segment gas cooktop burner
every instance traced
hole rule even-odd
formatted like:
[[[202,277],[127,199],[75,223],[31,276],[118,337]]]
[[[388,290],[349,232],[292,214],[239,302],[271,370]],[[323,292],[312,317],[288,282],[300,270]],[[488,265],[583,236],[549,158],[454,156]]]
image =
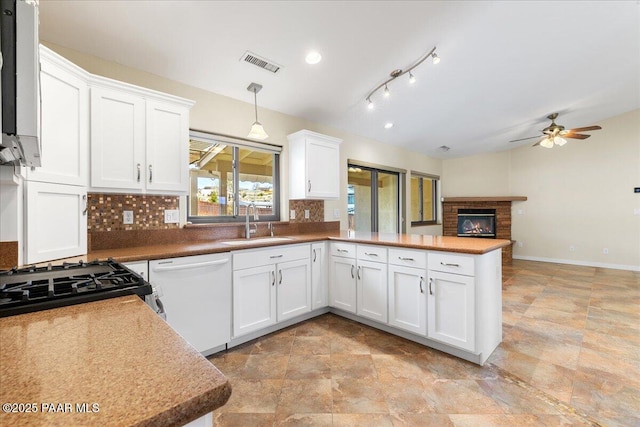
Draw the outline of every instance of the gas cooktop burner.
[[[67,263],[59,265],[49,265],[45,267],[29,267],[4,271],[0,271],[0,317],[81,303],[126,295],[136,294],[142,298],[152,292],[152,288],[142,277],[120,264],[110,259],[106,261]]]

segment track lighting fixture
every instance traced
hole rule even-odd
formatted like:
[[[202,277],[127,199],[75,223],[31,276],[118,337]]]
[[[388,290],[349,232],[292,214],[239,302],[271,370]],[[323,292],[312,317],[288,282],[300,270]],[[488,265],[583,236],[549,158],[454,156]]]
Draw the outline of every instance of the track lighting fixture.
[[[388,97],[390,94],[388,84],[397,78],[407,73],[409,74],[409,83],[413,84],[416,80],[415,76],[410,72],[414,69],[428,58],[431,57],[433,64],[438,64],[440,61],[440,57],[435,53],[436,47],[433,47],[429,52],[421,57],[414,63],[404,70],[398,69],[393,70],[390,74],[390,78],[380,84],[369,93],[365,99],[368,104],[368,109],[373,109],[374,104],[371,98],[376,92],[382,88],[384,97]]]
[[[248,135],[248,138],[263,140],[268,138],[268,135],[261,124],[258,120],[257,107],[257,93],[262,89],[262,85],[255,83],[251,83],[247,88],[247,90],[254,93],[255,120]]]

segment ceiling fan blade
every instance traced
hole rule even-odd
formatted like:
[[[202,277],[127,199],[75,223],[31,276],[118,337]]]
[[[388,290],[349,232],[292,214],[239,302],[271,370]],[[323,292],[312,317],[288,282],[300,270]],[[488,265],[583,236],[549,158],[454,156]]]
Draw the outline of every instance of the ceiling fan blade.
[[[567,138],[578,139],[583,140],[588,138],[592,135],[579,134],[573,133],[569,133],[562,136],[565,138]]]
[[[528,137],[514,140],[508,141],[511,142],[517,142],[531,139],[535,138],[539,138],[540,136],[538,135],[536,136]]]
[[[569,133],[580,132],[591,131],[603,129],[600,126],[596,125],[592,126],[584,127],[571,129],[564,131]]]

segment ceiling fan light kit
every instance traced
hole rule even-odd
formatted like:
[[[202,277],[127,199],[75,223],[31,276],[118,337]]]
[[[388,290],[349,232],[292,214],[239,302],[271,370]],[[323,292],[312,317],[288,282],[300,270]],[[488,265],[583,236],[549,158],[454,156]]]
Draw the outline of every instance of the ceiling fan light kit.
[[[562,146],[567,143],[567,138],[584,140],[590,137],[590,135],[578,133],[603,129],[600,126],[596,125],[566,130],[564,126],[555,124],[555,120],[558,116],[558,113],[553,113],[546,117],[553,122],[541,131],[544,135],[540,140],[533,145],[534,147],[539,145],[546,148],[553,148],[555,145]],[[540,138],[540,136],[535,136],[509,141],[512,142],[516,142],[536,138]]]
[[[435,52],[436,48],[435,45],[428,53],[422,56],[411,65],[405,69],[396,69],[390,72],[390,77],[376,87],[366,96],[365,101],[367,102],[367,106],[370,110],[374,108],[374,104],[371,98],[377,91],[383,88],[383,94],[385,98],[390,96],[390,91],[388,85],[390,83],[402,75],[409,74],[409,83],[413,85],[416,81],[416,77],[411,71],[424,62],[427,58],[431,57],[433,64],[437,64],[441,61]]]

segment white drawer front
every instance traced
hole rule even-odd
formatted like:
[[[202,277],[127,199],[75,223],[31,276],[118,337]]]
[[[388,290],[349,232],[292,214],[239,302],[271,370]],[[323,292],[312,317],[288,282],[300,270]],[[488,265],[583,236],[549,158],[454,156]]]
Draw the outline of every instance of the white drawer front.
[[[376,262],[380,262],[387,263],[387,248],[381,246],[367,245],[357,245],[357,258],[360,260],[367,260]]]
[[[233,269],[237,270],[254,267],[284,262],[302,259],[309,259],[310,255],[310,244],[302,245],[286,245],[263,249],[250,249],[233,253]]]
[[[427,265],[427,253],[428,252],[424,251],[390,248],[389,251],[389,263],[395,265],[407,266],[412,267],[426,269]]]
[[[471,255],[432,252],[430,252],[428,256],[428,266],[429,270],[432,270],[472,276],[474,275],[474,257]]]
[[[356,258],[356,245],[352,243],[331,242],[330,249],[332,255],[342,257]]]

